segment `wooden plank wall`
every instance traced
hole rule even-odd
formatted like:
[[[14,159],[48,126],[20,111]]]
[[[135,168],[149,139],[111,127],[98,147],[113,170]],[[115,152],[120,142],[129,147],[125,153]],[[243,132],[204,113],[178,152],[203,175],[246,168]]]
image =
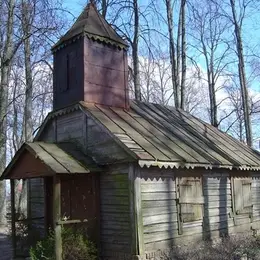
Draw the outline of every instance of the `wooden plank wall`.
[[[218,174],[214,173],[214,178],[209,170],[206,174],[203,169],[203,194],[204,200],[203,215],[203,219],[186,223],[182,223],[182,235],[178,231],[177,196],[175,179],[176,175],[181,176],[185,176],[184,171],[153,168],[143,168],[141,171],[141,190],[143,222],[143,227],[145,250],[147,259],[158,249],[163,250],[179,244],[188,244],[188,241],[219,237],[220,235],[229,234],[246,231],[250,232],[252,225],[252,220],[248,214],[235,216],[232,207],[231,180],[228,174]],[[260,179],[255,179],[252,184],[253,210],[253,221],[260,221]],[[198,176],[198,171],[188,170],[185,174],[189,176]],[[259,192],[257,189],[259,186]]]
[[[258,230],[258,234],[259,233],[260,227],[260,177],[254,177],[253,175],[251,187],[252,191],[252,195],[253,211],[253,229]]]
[[[101,228],[100,226],[101,234],[101,245],[102,259],[130,259],[131,249],[131,233],[130,214],[129,193],[128,174],[129,168],[125,165],[115,166],[108,171],[101,173],[100,178],[100,214]]]
[[[57,134],[57,142],[68,141],[81,145],[84,147],[85,141],[85,132],[86,126],[85,115],[82,111],[78,110],[57,117],[56,119],[57,129],[56,128]]]
[[[45,217],[44,198],[44,179],[42,178],[33,178],[35,179],[30,179],[28,186],[30,196],[29,205],[29,217],[32,219],[31,224],[32,231],[37,231],[37,235],[40,235],[40,237],[43,237],[45,233],[45,222],[44,215]]]
[[[143,216],[143,226],[145,250],[146,251],[161,249],[173,246],[172,240],[178,233],[176,198],[176,193],[174,176],[173,172],[169,170],[149,169],[141,169],[141,194],[142,202],[141,204]]]
[[[37,141],[41,141],[50,142],[50,143],[55,142],[56,135],[55,134],[55,119],[52,119],[47,125],[44,130],[39,137]]]
[[[214,174],[214,178],[209,175],[204,175],[203,182],[204,209],[204,220],[203,224],[198,231],[203,234],[203,238],[207,239],[215,236],[216,235],[220,235],[228,233],[228,226],[234,226],[234,223],[232,215],[231,185],[230,179],[228,175],[222,175]]]

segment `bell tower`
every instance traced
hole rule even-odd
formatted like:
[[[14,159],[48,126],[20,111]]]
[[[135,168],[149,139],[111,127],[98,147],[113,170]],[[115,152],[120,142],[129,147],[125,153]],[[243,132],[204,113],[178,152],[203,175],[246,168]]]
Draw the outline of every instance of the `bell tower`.
[[[125,41],[121,38],[99,13],[94,5],[89,3],[69,31],[58,41],[52,49],[54,60],[53,93],[54,91],[53,104],[53,110],[63,108],[76,102],[81,101],[115,107],[125,108],[129,108],[128,79],[127,50],[128,46]]]

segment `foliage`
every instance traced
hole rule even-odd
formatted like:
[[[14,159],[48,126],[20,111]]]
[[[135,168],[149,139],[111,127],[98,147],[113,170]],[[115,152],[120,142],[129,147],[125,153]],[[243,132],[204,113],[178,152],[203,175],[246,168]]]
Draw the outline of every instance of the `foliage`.
[[[51,230],[45,239],[38,241],[35,247],[31,247],[30,252],[30,256],[32,260],[44,260],[42,259],[54,260],[54,234]]]
[[[75,231],[71,228],[64,228],[63,226],[62,231],[63,255],[63,260],[81,260],[85,259],[92,260],[97,260],[97,252],[96,247],[93,242],[92,242],[85,237],[82,231]],[[30,256],[32,260],[55,260],[54,253],[55,250],[54,243],[55,240],[53,231],[50,231],[48,236],[42,240],[37,242],[36,246],[30,249]]]

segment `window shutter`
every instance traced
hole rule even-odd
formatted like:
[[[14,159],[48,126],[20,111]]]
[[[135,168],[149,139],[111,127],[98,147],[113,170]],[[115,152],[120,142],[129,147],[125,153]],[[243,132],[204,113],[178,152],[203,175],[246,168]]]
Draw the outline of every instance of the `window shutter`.
[[[234,188],[235,212],[237,215],[242,214],[250,214],[252,211],[252,201],[251,182],[251,178],[247,178],[243,179],[239,178],[241,179],[234,179]]]
[[[181,206],[181,217],[183,222],[189,222],[199,220],[203,218],[203,203],[204,201],[202,191],[202,184],[201,179],[195,178],[180,178],[179,181],[179,202]]]

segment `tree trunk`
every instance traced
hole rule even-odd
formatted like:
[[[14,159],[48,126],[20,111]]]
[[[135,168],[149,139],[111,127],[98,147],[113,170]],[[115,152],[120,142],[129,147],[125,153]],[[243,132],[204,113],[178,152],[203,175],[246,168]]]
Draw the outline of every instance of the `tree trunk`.
[[[181,3],[181,18],[182,37],[181,60],[182,67],[181,72],[182,77],[181,78],[181,87],[180,85],[181,92],[180,99],[181,103],[180,106],[183,110],[185,107],[185,94],[186,76],[186,24],[185,20],[186,11],[185,13],[186,0],[182,0]]]
[[[236,39],[236,44],[238,59],[238,66],[239,76],[241,91],[242,99],[242,103],[244,118],[245,125],[246,141],[248,146],[252,146],[252,135],[251,122],[249,106],[248,91],[246,81],[245,66],[243,50],[243,46],[241,32],[241,26],[238,21],[235,6],[235,0],[230,0],[230,1],[232,12],[234,26],[234,30]]]
[[[181,63],[181,54],[182,48],[181,50],[182,44],[182,2],[180,5],[179,15],[178,24],[177,38],[176,51],[176,85],[179,86],[180,86],[181,73],[180,69]],[[180,97],[178,97],[179,99],[180,101]]]
[[[25,105],[24,109],[23,128],[23,142],[33,142],[33,129],[32,112],[33,108],[32,104],[33,94],[33,80],[32,75],[31,52],[31,44],[30,40],[31,28],[31,18],[32,12],[31,7],[29,3],[23,0],[22,5],[22,27],[24,38],[25,36],[24,43],[24,60],[26,84],[25,93]],[[20,192],[18,206],[19,213],[23,215],[24,217],[28,216],[27,209],[28,209],[27,204],[28,190],[27,188],[28,184],[28,180],[23,180],[21,185],[22,185]]]
[[[179,108],[179,87],[177,83],[177,76],[175,50],[173,32],[173,19],[172,0],[166,0],[167,19],[167,23],[169,36],[169,43],[170,55],[171,69],[171,73],[172,83],[174,94],[175,107],[178,108]]]
[[[32,104],[33,94],[33,81],[32,74],[31,53],[31,44],[29,34],[30,36],[31,31],[30,18],[29,14],[31,13],[29,4],[23,2],[22,7],[22,21],[23,33],[25,37],[24,44],[24,53],[25,71],[26,83],[25,98],[24,119],[23,128],[24,126],[24,138],[23,138],[25,142],[29,142],[33,141],[33,129],[32,112],[33,108]]]
[[[107,4],[108,4],[107,1],[108,0],[102,0],[102,9],[101,13],[102,11],[102,15],[106,20],[107,8],[108,7]]]
[[[9,65],[5,64],[7,65],[2,66],[1,71],[1,83],[0,96],[1,94],[0,101],[0,174],[2,174],[5,168],[6,164],[6,139],[7,123],[6,116],[7,112],[8,94],[9,69]],[[4,224],[6,220],[5,218],[6,214],[6,182],[4,181],[0,181],[0,224]]]
[[[13,41],[12,36],[13,38],[14,8],[14,0],[9,0],[8,5],[8,13],[6,27],[6,39],[3,43],[4,48],[3,55],[1,58],[2,62],[0,69],[1,71],[0,80],[1,78],[0,85],[0,175],[4,171],[6,164],[6,142],[7,120],[7,115],[8,93],[8,89],[9,77],[10,73],[11,59],[13,55]],[[5,223],[6,207],[6,186],[5,181],[1,181],[0,184],[0,223]]]
[[[133,77],[134,81],[135,97],[135,99],[141,101],[141,91],[140,74],[139,61],[138,52],[139,32],[139,15],[138,4],[137,0],[133,0],[134,16],[134,37],[132,45],[133,63],[134,73]]]
[[[214,47],[212,45],[211,47],[210,64],[210,76],[209,74],[210,79],[210,83],[209,88],[211,89],[210,91],[211,95],[210,99],[211,107],[211,123],[214,127],[218,127],[219,123],[218,125],[217,110],[216,96],[215,83],[216,85],[214,74],[215,74],[214,65],[214,50],[213,52]]]

